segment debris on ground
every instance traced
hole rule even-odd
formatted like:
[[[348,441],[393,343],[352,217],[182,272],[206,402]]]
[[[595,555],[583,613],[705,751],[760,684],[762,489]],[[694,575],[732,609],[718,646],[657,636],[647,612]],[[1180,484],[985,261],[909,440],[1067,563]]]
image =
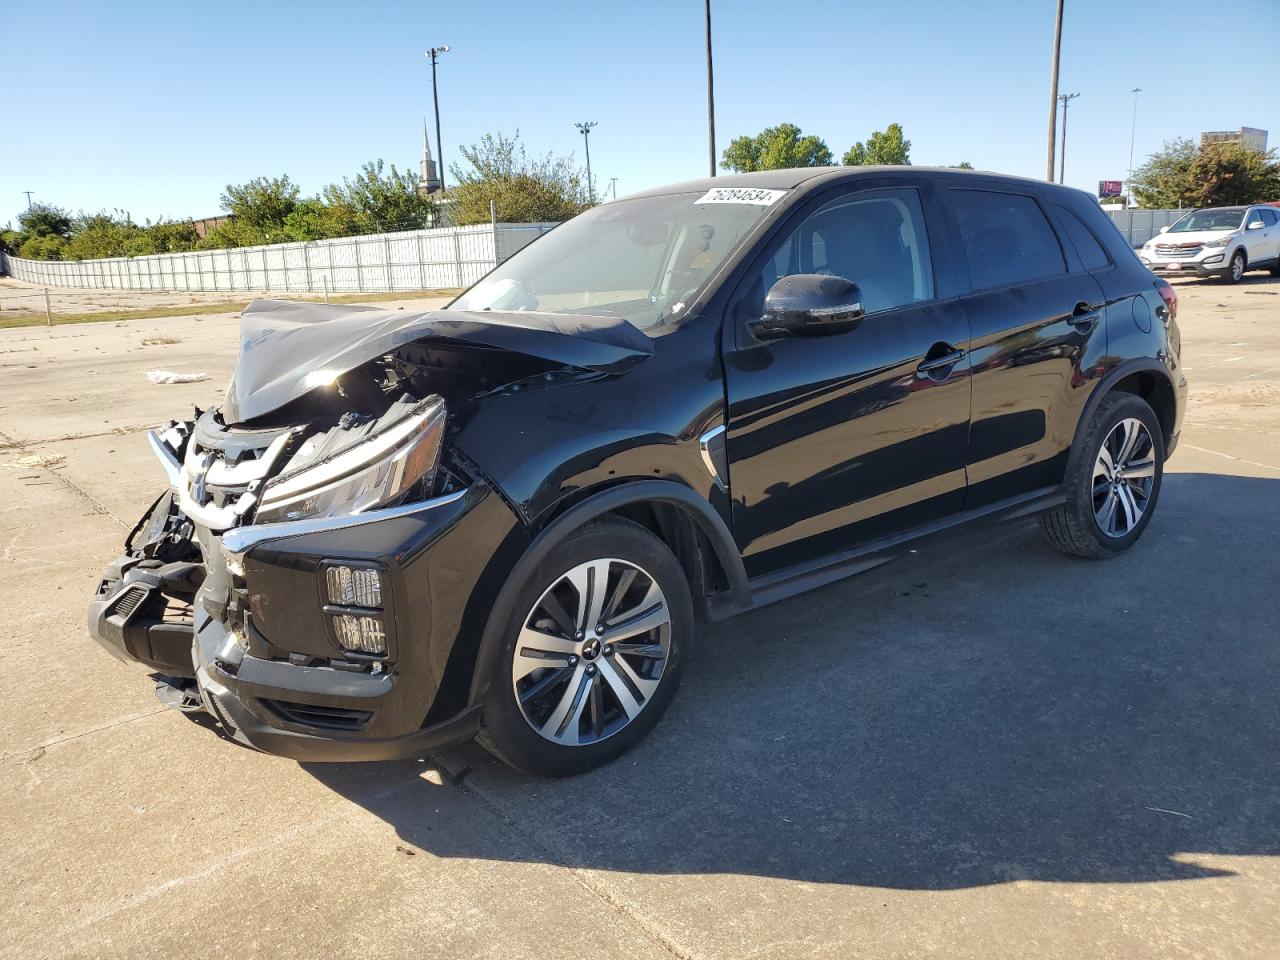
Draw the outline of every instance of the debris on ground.
[[[5,463],[4,466],[16,469],[44,469],[61,464],[65,461],[65,456],[52,454],[29,454]]]
[[[146,375],[149,381],[154,384],[168,384],[197,382],[209,379],[208,374],[203,372],[191,373],[181,373],[164,370],[147,371]]]

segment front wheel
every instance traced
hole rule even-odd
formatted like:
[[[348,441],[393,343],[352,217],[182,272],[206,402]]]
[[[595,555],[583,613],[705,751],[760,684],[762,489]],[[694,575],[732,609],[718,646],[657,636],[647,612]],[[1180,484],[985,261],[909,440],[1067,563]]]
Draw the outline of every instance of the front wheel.
[[[1227,273],[1224,276],[1224,280],[1231,284],[1238,284],[1242,279],[1247,267],[1247,259],[1244,250],[1236,250],[1230,260]]]
[[[558,545],[518,589],[514,616],[503,627],[506,640],[485,700],[481,744],[509,765],[536,774],[562,776],[585,772],[614,758],[642,739],[662,717],[678,687],[695,624],[688,585],[679,563],[665,544],[642,526],[616,517],[585,526]]]
[[[1153,410],[1141,397],[1126,393],[1112,393],[1103,398],[1072,453],[1066,476],[1067,503],[1040,516],[1042,528],[1051,545],[1070,555],[1099,559],[1112,557],[1134,545],[1150,521],[1161,489],[1165,453],[1162,429]]]

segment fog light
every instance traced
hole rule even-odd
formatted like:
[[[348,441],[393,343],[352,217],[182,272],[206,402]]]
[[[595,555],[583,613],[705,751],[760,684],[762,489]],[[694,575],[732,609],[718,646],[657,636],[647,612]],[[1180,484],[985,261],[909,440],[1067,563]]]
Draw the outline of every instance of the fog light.
[[[374,569],[343,566],[331,566],[326,569],[326,580],[330,603],[348,606],[357,606],[369,608],[382,608],[382,592],[379,572]]]
[[[1205,258],[1203,262],[1207,264],[1220,262],[1224,259],[1224,255],[1220,254]]]
[[[343,648],[351,651],[369,654],[383,654],[386,648],[385,633],[380,618],[364,615],[338,614],[333,617],[334,628],[339,643]]]

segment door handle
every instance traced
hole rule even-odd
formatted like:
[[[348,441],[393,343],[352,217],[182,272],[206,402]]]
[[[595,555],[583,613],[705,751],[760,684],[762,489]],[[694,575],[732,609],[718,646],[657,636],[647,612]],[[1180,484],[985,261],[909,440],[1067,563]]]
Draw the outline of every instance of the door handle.
[[[1072,314],[1068,319],[1068,323],[1080,333],[1088,333],[1098,321],[1101,304],[1091,305],[1082,301],[1075,306]]]
[[[967,351],[954,348],[948,344],[940,343],[931,348],[930,354],[934,354],[940,349],[948,352],[929,357],[917,365],[917,376],[924,378],[931,378],[938,379],[937,375],[949,373],[949,369],[964,359]]]

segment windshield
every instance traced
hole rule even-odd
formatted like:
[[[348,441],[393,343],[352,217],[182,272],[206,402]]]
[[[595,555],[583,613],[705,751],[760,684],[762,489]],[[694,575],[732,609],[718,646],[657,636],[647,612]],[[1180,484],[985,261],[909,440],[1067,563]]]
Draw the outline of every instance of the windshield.
[[[514,255],[447,307],[453,310],[515,310],[620,317],[651,334],[680,320],[698,292],[768,209],[762,202],[729,202],[701,192],[621,200],[597,206],[558,227]],[[781,191],[755,191],[771,195],[770,203],[781,197]]]
[[[1233,230],[1239,228],[1245,208],[1220,208],[1194,211],[1174,223],[1167,232],[1181,232],[1224,230]]]

